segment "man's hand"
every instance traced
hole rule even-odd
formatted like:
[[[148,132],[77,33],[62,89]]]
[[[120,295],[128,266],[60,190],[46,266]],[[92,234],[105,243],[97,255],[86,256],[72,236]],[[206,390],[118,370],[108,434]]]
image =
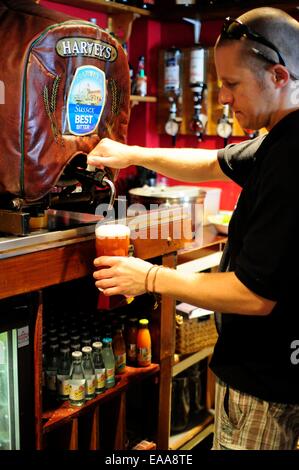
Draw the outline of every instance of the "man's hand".
[[[96,287],[101,289],[106,296],[122,294],[128,296],[135,296],[145,293],[145,281],[147,272],[153,265],[150,263],[137,258],[132,257],[102,256],[94,260],[94,265],[100,269],[94,272],[93,276],[96,281],[95,283]]]
[[[88,164],[103,169],[104,167],[108,167],[118,169],[122,169],[134,164],[133,158],[134,150],[135,146],[130,146],[112,140],[108,138],[103,138],[89,154],[87,161]]]

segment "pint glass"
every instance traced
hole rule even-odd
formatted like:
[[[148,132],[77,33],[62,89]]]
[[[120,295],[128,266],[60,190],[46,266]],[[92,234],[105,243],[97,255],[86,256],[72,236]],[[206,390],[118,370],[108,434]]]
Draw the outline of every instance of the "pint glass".
[[[120,224],[111,224],[107,225],[99,225],[96,229],[95,233],[96,237],[96,251],[97,257],[102,256],[128,256],[128,252],[130,240],[130,230],[128,226]]]

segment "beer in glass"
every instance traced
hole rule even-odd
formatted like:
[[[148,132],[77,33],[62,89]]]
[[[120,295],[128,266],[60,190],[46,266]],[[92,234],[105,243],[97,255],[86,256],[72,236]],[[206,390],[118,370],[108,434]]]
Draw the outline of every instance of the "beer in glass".
[[[104,256],[128,256],[129,245],[130,241],[130,230],[128,226],[121,224],[109,224],[105,225],[99,225],[96,229],[95,233],[96,237],[96,251],[97,257]]]

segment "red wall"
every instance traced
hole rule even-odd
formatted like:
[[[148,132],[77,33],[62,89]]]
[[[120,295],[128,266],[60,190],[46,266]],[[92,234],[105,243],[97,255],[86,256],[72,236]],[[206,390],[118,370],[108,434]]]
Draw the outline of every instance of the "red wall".
[[[192,45],[194,40],[193,31],[193,26],[183,21],[179,23],[161,23],[157,21],[141,18],[133,23],[131,39],[128,46],[130,62],[136,71],[139,56],[144,54],[146,71],[148,76],[148,94],[155,96],[157,92],[158,74],[158,52],[160,48],[166,48],[174,45],[180,47],[187,47]],[[158,135],[156,129],[156,103],[143,103],[132,107],[128,136],[128,143],[138,145],[150,147],[172,147],[171,138],[166,135]],[[99,26],[106,28],[107,24],[107,15],[89,10],[41,0],[40,4],[51,9],[55,9],[73,16],[87,20],[92,17],[96,18]],[[233,209],[240,191],[239,187],[231,182],[205,182],[200,185],[222,187],[221,209]],[[212,149],[221,148],[223,144],[222,139],[215,137],[205,137],[203,142],[198,143],[196,137],[190,136],[179,136],[175,147],[196,147]],[[208,48],[214,44],[222,23],[218,21],[209,21],[202,24],[201,43]],[[134,166],[127,169],[121,171],[120,177],[124,179],[136,173]],[[168,178],[168,184],[172,185],[180,183]],[[241,139],[233,139],[237,141]]]
[[[178,47],[187,47],[192,45],[194,40],[193,30],[193,26],[186,22],[178,23],[161,23],[144,19],[140,19],[133,24],[133,27],[129,50],[131,63],[136,69],[139,55],[145,55],[146,63],[146,69],[148,73],[148,95],[157,95],[158,72],[158,52],[160,48],[166,48],[174,45]],[[129,143],[151,147],[159,146],[164,147],[172,147],[172,138],[166,135],[157,135],[156,126],[156,104],[140,104],[132,109],[131,119],[128,140]],[[220,182],[207,182],[199,183],[202,185],[222,188],[222,192],[220,205],[221,209],[233,210],[241,188],[233,182]],[[198,143],[196,136],[178,136],[176,146],[180,148],[187,147],[194,147],[211,149],[215,149],[223,147],[223,140],[217,136],[213,137],[206,136],[203,142]],[[213,46],[219,33],[222,22],[216,21],[209,21],[202,24],[201,37],[201,42],[204,46],[209,47]],[[167,179],[167,185],[173,185],[181,183],[172,179]],[[229,142],[237,142],[243,139],[239,138],[234,138]]]

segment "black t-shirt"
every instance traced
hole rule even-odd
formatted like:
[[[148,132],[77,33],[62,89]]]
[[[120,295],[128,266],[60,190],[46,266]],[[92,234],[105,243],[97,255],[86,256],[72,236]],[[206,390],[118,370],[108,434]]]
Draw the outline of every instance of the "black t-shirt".
[[[286,115],[266,136],[225,149],[218,153],[219,163],[225,174],[243,188],[229,226],[228,247],[229,271],[233,271],[241,282],[255,293],[263,297],[278,302],[270,315],[263,316],[232,314],[222,314],[221,330],[211,363],[211,368],[219,378],[234,388],[264,400],[285,403],[299,403],[299,366],[294,359],[294,341],[299,339],[299,287],[298,276],[292,272],[298,269],[299,253],[297,245],[299,214],[298,178],[299,172],[299,110]]]

